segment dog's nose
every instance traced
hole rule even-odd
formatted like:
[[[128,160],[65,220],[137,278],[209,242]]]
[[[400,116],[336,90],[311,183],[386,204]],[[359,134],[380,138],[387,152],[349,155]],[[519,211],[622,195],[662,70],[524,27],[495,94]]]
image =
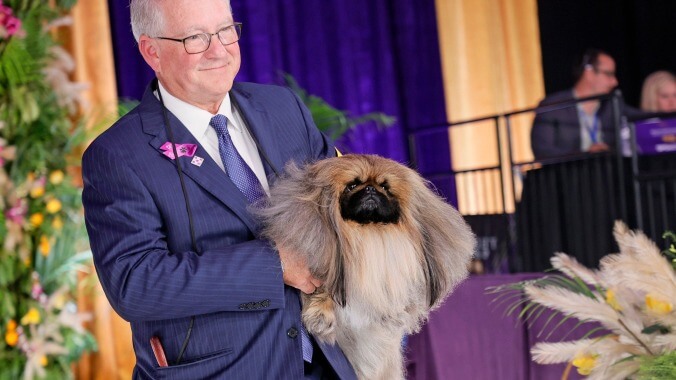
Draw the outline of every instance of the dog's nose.
[[[373,185],[368,185],[365,187],[365,191],[368,193],[375,193],[377,192],[375,188],[375,187],[371,186]]]

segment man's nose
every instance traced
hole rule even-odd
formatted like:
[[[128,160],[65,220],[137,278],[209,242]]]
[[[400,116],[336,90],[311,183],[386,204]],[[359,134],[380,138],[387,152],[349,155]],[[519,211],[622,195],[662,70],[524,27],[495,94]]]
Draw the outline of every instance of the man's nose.
[[[221,43],[217,35],[212,35],[211,37],[212,39],[208,48],[205,52],[205,54],[214,55],[222,55],[226,53],[226,46]]]

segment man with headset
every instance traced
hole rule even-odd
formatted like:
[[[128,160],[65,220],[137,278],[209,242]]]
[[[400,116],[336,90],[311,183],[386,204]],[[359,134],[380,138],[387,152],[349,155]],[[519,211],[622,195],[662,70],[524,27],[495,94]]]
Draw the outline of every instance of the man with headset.
[[[314,341],[301,325],[299,292],[312,293],[322,282],[311,276],[305,263],[296,261],[290,253],[256,237],[258,227],[246,207],[267,194],[269,182],[288,161],[305,162],[335,155],[333,145],[317,130],[307,109],[291,91],[280,87],[232,82],[240,67],[239,39],[242,25],[234,21],[228,0],[132,0],[130,5],[132,28],[141,53],[158,78],[147,89],[139,106],[118,121],[91,144],[83,158],[85,216],[97,273],[112,307],[131,324],[137,362],[133,378],[202,379],[240,379],[355,378],[354,372],[339,347]]]
[[[531,134],[531,145],[535,158],[539,159],[583,152],[595,152],[606,151],[615,147],[615,133],[611,102],[593,100],[576,104],[565,108],[544,112],[539,112],[534,119]],[[608,53],[597,49],[588,49],[573,67],[573,75],[575,83],[572,89],[559,92],[547,96],[538,106],[541,107],[568,100],[606,94],[610,93],[618,84],[615,61]],[[626,106],[622,103],[623,111],[629,111]]]

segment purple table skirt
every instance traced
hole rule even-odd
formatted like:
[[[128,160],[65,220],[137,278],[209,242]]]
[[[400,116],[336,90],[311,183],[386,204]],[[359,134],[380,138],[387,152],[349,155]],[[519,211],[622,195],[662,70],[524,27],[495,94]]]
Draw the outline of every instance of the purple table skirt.
[[[530,325],[518,319],[519,309],[507,316],[507,309],[513,302],[493,302],[497,295],[487,294],[485,288],[535,278],[542,274],[513,274],[509,275],[491,275],[473,276],[460,285],[441,307],[433,312],[429,320],[419,333],[408,337],[406,353],[407,359],[407,378],[411,380],[455,379],[490,380],[529,380],[560,379],[567,365],[539,365],[531,360],[530,349],[536,343],[542,341],[555,342],[580,338],[593,327],[585,325],[578,327],[573,333],[567,334],[577,324],[577,320],[569,320],[549,335],[559,318],[545,326],[548,316],[544,313]],[[583,379],[573,368],[568,379]]]

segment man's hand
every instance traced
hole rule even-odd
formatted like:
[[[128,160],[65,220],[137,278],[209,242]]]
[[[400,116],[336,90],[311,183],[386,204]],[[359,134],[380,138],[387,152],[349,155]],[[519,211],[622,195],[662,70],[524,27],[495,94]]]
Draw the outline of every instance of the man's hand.
[[[298,289],[304,293],[311,294],[316,290],[316,288],[322,285],[322,281],[313,277],[310,272],[307,263],[294,252],[278,246],[279,255],[282,263],[283,271],[283,277],[284,283]]]
[[[593,144],[590,146],[588,151],[591,153],[606,151],[610,150],[609,149],[609,147],[607,144],[600,142],[602,143],[597,143]]]

